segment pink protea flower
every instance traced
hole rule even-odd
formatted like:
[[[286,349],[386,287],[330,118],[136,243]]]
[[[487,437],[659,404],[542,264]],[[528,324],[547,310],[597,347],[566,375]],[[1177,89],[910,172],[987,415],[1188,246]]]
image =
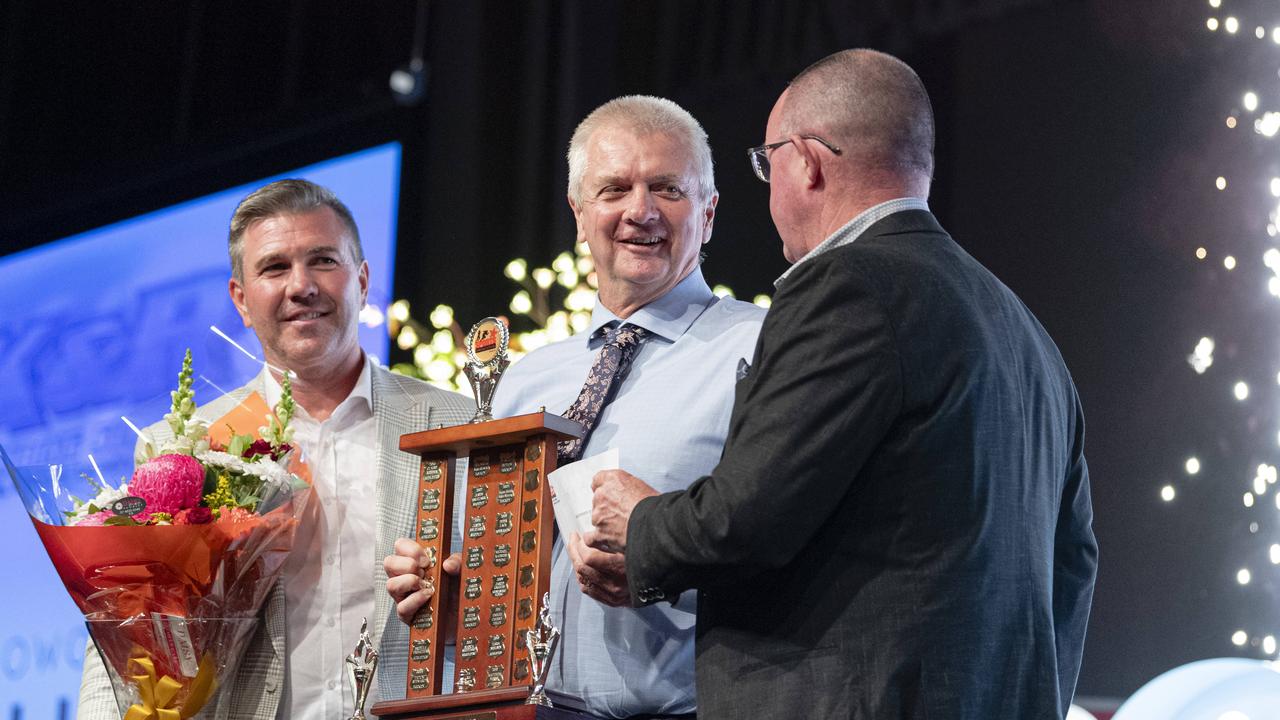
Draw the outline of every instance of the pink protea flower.
[[[145,511],[133,518],[142,523],[153,513],[160,512],[176,515],[179,511],[199,505],[202,496],[205,474],[203,466],[194,457],[178,454],[169,454],[156,457],[136,468],[129,486],[129,492],[146,500]]]
[[[89,527],[98,526],[103,526],[106,520],[114,515],[110,510],[103,510],[88,515],[75,522],[75,526]]]

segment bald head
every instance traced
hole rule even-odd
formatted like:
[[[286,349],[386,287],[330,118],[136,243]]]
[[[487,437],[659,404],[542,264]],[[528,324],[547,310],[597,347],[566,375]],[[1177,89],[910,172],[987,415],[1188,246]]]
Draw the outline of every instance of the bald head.
[[[916,184],[923,179],[926,188],[933,171],[934,126],[931,105],[920,79],[910,67],[894,57],[874,50],[852,49],[833,54],[815,63],[800,73],[790,84],[780,119],[783,134],[817,133],[842,148],[850,159],[863,169],[902,175]]]

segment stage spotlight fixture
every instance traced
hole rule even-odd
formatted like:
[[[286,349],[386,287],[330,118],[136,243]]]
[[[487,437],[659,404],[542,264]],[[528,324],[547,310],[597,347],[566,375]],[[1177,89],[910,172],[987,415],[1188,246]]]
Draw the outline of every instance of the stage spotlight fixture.
[[[414,58],[410,63],[395,70],[390,74],[389,85],[396,103],[405,106],[414,106],[420,103],[425,96],[427,83],[427,73],[424,61],[420,58]]]
[[[410,61],[392,72],[388,82],[396,103],[403,106],[416,106],[422,101],[426,93],[428,71],[424,58],[424,50],[426,35],[428,0],[418,0],[416,14],[412,55]]]

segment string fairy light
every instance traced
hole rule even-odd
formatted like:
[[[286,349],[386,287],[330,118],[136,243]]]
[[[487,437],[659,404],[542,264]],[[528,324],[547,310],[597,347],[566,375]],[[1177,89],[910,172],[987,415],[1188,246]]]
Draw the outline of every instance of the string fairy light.
[[[1230,43],[1247,42],[1250,63],[1268,53],[1267,77],[1250,78],[1254,83],[1221,98],[1226,106],[1216,118],[1226,118],[1224,131],[1219,119],[1213,123],[1219,132],[1230,132],[1232,140],[1261,146],[1274,158],[1267,173],[1256,180],[1243,168],[1218,167],[1212,175],[1213,192],[1232,192],[1241,202],[1257,203],[1259,218],[1256,235],[1224,241],[1213,239],[1193,247],[1196,264],[1219,273],[1225,270],[1233,282],[1261,282],[1258,303],[1280,301],[1280,203],[1280,179],[1274,169],[1277,152],[1271,144],[1280,130],[1280,96],[1273,88],[1280,57],[1280,14],[1273,18],[1245,17],[1258,12],[1255,6],[1232,0],[1209,0],[1204,28],[1220,37],[1213,42]],[[1280,428],[1274,427],[1259,435],[1268,439],[1254,454],[1248,473],[1236,473],[1222,457],[1186,456],[1183,462],[1184,475],[1163,482],[1158,491],[1165,505],[1171,503],[1185,484],[1196,482],[1200,488],[1223,487],[1236,494],[1244,515],[1241,525],[1258,545],[1234,560],[1224,574],[1239,592],[1271,592],[1280,582],[1280,492],[1276,492],[1280,447]],[[1273,363],[1261,375],[1240,363],[1233,343],[1228,343],[1227,364],[1237,363],[1237,367],[1224,369],[1215,366],[1215,340],[1207,334],[1199,339],[1186,359],[1193,372],[1224,390],[1237,406],[1249,413],[1250,427],[1261,417],[1259,408],[1273,402],[1280,390],[1280,374]],[[1226,641],[1239,652],[1277,658],[1277,629],[1255,620],[1233,628]],[[1201,262],[1210,257],[1220,258],[1221,265]],[[1274,424],[1280,417],[1274,411],[1267,416]],[[1221,372],[1240,373],[1235,377],[1222,377]],[[1265,154],[1252,148],[1251,158]],[[1274,42],[1254,45],[1268,39]]]

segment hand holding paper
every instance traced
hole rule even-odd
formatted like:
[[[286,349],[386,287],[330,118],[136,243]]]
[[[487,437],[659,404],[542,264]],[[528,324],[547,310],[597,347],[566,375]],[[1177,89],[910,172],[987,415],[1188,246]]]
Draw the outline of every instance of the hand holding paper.
[[[616,447],[559,468],[548,475],[553,495],[552,504],[561,535],[567,539],[575,532],[584,535],[595,528],[591,521],[593,491],[591,481],[598,471],[620,468],[620,452]]]

